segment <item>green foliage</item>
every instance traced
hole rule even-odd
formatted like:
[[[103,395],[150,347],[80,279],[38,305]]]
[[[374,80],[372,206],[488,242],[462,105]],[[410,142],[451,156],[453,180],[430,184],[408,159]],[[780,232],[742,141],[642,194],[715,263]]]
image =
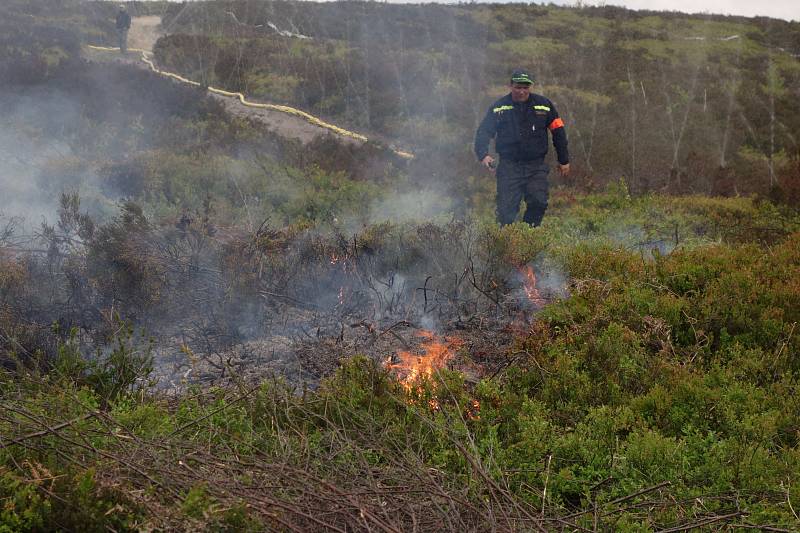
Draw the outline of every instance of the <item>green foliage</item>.
[[[480,237],[480,244],[490,261],[496,260],[505,265],[515,266],[519,267],[527,264],[535,259],[547,246],[552,237],[525,223],[519,222],[506,226],[500,227],[494,224],[486,226]]]
[[[0,533],[67,530],[78,529],[90,532],[99,532],[111,529],[129,531],[134,530],[142,518],[141,509],[129,502],[122,494],[111,489],[98,486],[93,468],[80,472],[62,472],[54,476],[46,466],[27,460],[24,464],[26,471],[24,476],[10,471],[0,470],[0,498],[4,503],[0,516]]]
[[[56,375],[79,386],[88,386],[104,402],[112,402],[124,394],[140,389],[146,388],[147,384],[145,380],[152,370],[153,359],[148,346],[141,347],[135,338],[133,328],[123,324],[119,329],[116,337],[105,353],[99,351],[93,356],[88,356],[81,352],[76,330],[71,331],[69,339],[59,346],[57,356],[53,364],[53,369]]]
[[[287,75],[280,75],[267,72],[254,72],[252,75],[248,76],[247,83],[248,94],[252,94],[255,98],[267,98],[272,101],[277,102],[291,102],[297,88],[301,82],[299,78]]]
[[[10,533],[18,531],[32,531],[40,528],[44,528],[46,519],[50,517],[50,502],[40,496],[35,483],[25,483],[24,480],[7,471],[2,471],[0,478],[0,496],[4,501],[3,509],[0,515],[0,530],[4,533]]]
[[[529,37],[524,39],[513,39],[504,41],[501,43],[491,45],[491,50],[499,55],[502,54],[511,63],[516,64],[520,62],[543,61],[563,53],[567,50],[568,46],[562,42],[557,41],[553,39]]]
[[[191,488],[184,498],[182,509],[185,514],[191,518],[200,519],[204,517],[212,503],[207,494],[206,488],[205,484],[200,484]]]

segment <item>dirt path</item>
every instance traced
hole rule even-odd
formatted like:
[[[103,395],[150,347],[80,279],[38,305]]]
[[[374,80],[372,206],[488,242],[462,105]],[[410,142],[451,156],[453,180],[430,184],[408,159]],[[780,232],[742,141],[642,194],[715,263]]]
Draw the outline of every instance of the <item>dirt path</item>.
[[[158,16],[144,16],[140,17],[133,17],[131,27],[129,33],[128,44],[129,48],[138,48],[152,52],[155,43],[161,35],[161,18]]]
[[[286,138],[298,139],[305,144],[320,136],[335,135],[339,141],[350,144],[363,144],[363,140],[338,134],[330,129],[314,124],[299,116],[285,112],[248,106],[242,104],[238,97],[226,96],[209,92],[208,94],[219,101],[231,115],[252,119],[263,124],[269,129]],[[158,38],[162,35],[160,16],[143,16],[133,17],[128,39],[129,53],[123,56],[117,52],[105,50],[89,50],[84,54],[89,60],[107,62],[121,62],[149,70],[149,65],[143,61],[141,53],[130,51],[136,49],[151,52]]]
[[[361,145],[363,141],[349,137],[337,135],[328,129],[317,126],[301,118],[283,112],[265,109],[252,108],[242,105],[238,98],[224,96],[210,93],[211,96],[221,102],[225,108],[231,115],[253,119],[265,125],[269,129],[284,137],[297,139],[306,144],[321,135],[335,135],[339,141],[343,143]]]

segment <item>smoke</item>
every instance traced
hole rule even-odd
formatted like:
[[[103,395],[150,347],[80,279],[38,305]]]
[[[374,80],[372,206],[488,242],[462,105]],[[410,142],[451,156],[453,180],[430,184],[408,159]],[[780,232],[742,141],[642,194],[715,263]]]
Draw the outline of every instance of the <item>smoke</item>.
[[[53,224],[58,217],[59,200],[62,193],[79,193],[82,201],[82,211],[103,219],[115,211],[115,198],[108,197],[101,192],[95,161],[102,160],[102,143],[84,138],[84,151],[75,148],[76,131],[86,134],[91,126],[87,123],[83,104],[80,99],[60,90],[44,89],[31,89],[24,94],[7,92],[0,100],[0,189],[0,212],[3,216],[21,219],[24,231],[28,232],[42,223]]]
[[[651,259],[656,255],[668,255],[676,248],[677,244],[675,240],[661,235],[654,235],[652,231],[648,231],[641,225],[621,224],[610,227],[607,231],[608,238],[616,245],[641,252],[645,258]]]
[[[75,120],[77,109],[68,100],[55,96],[40,98],[41,95],[5,95],[0,106],[6,111],[0,122],[0,190],[4,191],[0,197],[0,212],[6,216],[22,218],[28,223],[40,220],[51,221],[55,215],[58,202],[58,198],[43,190],[42,185],[49,185],[58,180],[59,163],[68,160],[73,154],[69,146],[59,138],[52,127],[54,123]]]
[[[196,116],[205,104],[195,91],[130,66],[81,62],[69,70],[60,71],[42,83],[24,84],[4,83],[0,103],[0,211],[5,217],[23,217],[27,228],[39,225],[43,221],[51,225],[58,216],[59,197],[63,192],[78,193],[81,199],[81,211],[103,220],[117,213],[117,202],[133,192],[132,184],[112,182],[102,177],[108,169],[127,164],[139,154],[179,134],[172,122]]]
[[[452,209],[454,201],[435,189],[431,188],[415,191],[391,191],[382,199],[373,203],[368,210],[367,224],[377,224],[385,222],[401,223],[412,222],[426,222],[433,218],[444,216]]]
[[[429,314],[425,314],[420,318],[419,323],[422,328],[429,331],[438,332],[442,332],[441,323],[436,317]]]

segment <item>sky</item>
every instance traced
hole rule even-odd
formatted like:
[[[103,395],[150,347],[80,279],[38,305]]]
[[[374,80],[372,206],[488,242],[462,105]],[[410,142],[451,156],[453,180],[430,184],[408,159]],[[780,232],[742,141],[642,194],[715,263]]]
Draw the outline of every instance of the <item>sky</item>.
[[[587,0],[583,4],[602,5],[617,5],[632,9],[641,9],[663,11],[677,11],[689,13],[708,13],[730,15],[738,15],[750,17],[759,16],[765,16],[787,20],[800,21],[800,0],[763,0],[759,1],[751,0],[609,0],[605,1]],[[575,5],[576,0],[553,0],[554,3],[565,5]]]

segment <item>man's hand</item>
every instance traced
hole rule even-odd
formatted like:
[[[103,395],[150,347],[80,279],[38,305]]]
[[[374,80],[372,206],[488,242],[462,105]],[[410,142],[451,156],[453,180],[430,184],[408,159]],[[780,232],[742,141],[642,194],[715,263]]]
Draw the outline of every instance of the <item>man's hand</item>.
[[[481,160],[481,164],[492,172],[495,172],[494,164],[495,160],[494,159],[491,155],[487,155]]]
[[[568,163],[563,165],[559,165],[559,172],[562,177],[565,177],[569,175],[570,171],[570,164]]]

